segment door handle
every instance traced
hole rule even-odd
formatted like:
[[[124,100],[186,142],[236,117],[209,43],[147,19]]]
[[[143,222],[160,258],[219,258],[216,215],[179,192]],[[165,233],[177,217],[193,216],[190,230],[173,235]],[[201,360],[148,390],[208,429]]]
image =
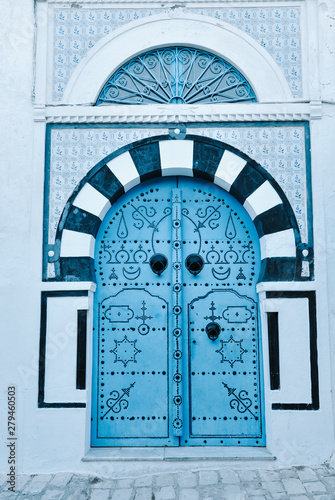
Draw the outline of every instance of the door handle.
[[[186,267],[191,274],[195,276],[200,273],[203,268],[204,264],[203,258],[198,254],[191,254],[186,258],[185,263]]]
[[[206,324],[205,330],[207,335],[210,340],[215,341],[218,337],[221,331],[221,328],[219,324],[213,322]]]
[[[159,276],[163,273],[167,266],[168,262],[167,258],[162,254],[157,253],[152,256],[149,261],[149,264],[153,272]]]

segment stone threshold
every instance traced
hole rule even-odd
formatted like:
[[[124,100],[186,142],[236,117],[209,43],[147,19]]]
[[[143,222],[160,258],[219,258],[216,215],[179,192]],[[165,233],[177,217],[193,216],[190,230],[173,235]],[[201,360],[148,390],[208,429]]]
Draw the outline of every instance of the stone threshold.
[[[82,459],[83,462],[108,461],[190,461],[218,461],[273,461],[277,459],[264,447],[199,447],[194,447],[141,447],[95,448],[91,448]]]

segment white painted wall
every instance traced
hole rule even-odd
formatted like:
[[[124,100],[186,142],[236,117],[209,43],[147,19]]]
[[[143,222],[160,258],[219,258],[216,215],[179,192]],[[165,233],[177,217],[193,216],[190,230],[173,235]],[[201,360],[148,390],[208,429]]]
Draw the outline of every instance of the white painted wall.
[[[7,437],[6,410],[8,384],[17,386],[17,402],[18,472],[46,472],[66,470],[94,472],[117,475],[162,470],[174,470],[190,466],[177,463],[150,462],[140,463],[80,462],[89,446],[89,409],[37,409],[39,333],[40,329],[40,290],[55,289],[71,289],[70,285],[41,283],[42,257],[43,196],[44,164],[44,109],[39,110],[39,121],[34,122],[32,91],[34,80],[33,0],[2,0],[0,8],[0,169],[1,173],[0,286],[1,349],[0,378],[2,382],[0,392],[1,419],[0,434],[3,443]],[[333,416],[335,403],[331,396],[331,388],[335,389],[335,363],[330,361],[335,359],[335,310],[333,298],[335,294],[335,197],[334,193],[335,123],[334,1],[307,1],[309,12],[320,14],[309,21],[313,28],[308,46],[310,67],[310,94],[314,99],[323,98],[322,119],[311,121],[313,197],[317,290],[321,411],[293,412],[271,411],[268,398],[266,415],[268,450],[278,458],[278,464],[302,464],[323,462],[330,459],[334,450]],[[38,102],[43,104],[45,93],[45,56],[46,44],[39,46],[38,89]],[[0,472],[8,472],[6,446],[0,446]],[[312,70],[315,59],[319,63],[320,79]],[[46,3],[38,1],[39,9],[46,8]],[[46,27],[45,22],[41,27],[41,33]]]
[[[27,405],[36,405],[37,389],[36,383],[37,375],[36,365],[38,350],[39,294],[41,267],[38,263],[39,243],[33,248],[32,242],[40,242],[40,220],[35,226],[32,217],[32,204],[42,207],[42,197],[33,198],[34,173],[33,158],[33,107],[31,103],[33,79],[33,2],[24,0],[15,1],[3,0],[0,9],[0,143],[1,187],[0,273],[1,361],[1,417],[0,430],[1,440],[7,439],[7,385],[17,385],[18,396],[17,416],[18,422],[18,433],[21,438],[19,446],[19,466],[23,471],[25,460],[24,455],[25,443],[24,436],[29,429],[29,411]],[[8,472],[7,453],[2,441],[1,470]],[[18,368],[25,365],[31,370],[25,376],[20,374]],[[33,253],[37,250],[37,255],[32,258]]]

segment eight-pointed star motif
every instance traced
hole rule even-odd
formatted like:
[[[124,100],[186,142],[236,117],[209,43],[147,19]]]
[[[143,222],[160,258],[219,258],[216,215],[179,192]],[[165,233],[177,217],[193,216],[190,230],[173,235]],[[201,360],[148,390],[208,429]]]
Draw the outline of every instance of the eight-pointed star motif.
[[[132,341],[128,339],[126,335],[125,335],[122,341],[114,340],[115,344],[115,348],[109,351],[115,355],[114,363],[119,361],[123,363],[125,368],[130,361],[136,363],[137,361],[135,358],[136,354],[140,353],[142,351],[136,348],[136,344],[137,340]]]
[[[221,348],[215,352],[221,354],[222,358],[220,362],[222,363],[226,360],[230,365],[232,369],[235,362],[243,362],[242,355],[248,351],[241,346],[243,339],[239,341],[235,341],[231,335],[228,341],[220,340],[221,344]]]

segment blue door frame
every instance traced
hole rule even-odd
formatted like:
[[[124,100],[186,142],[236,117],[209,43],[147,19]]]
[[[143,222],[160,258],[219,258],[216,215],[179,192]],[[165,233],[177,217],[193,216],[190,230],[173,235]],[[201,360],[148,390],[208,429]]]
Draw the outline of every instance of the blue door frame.
[[[247,213],[235,198],[214,184],[198,179],[182,177],[168,177],[142,183],[117,201],[103,220],[96,239],[95,260],[97,284],[94,308],[94,327],[92,415],[92,446],[157,446],[222,445],[265,446],[265,440],[259,322],[256,284],[260,268],[259,239],[253,223]]]

